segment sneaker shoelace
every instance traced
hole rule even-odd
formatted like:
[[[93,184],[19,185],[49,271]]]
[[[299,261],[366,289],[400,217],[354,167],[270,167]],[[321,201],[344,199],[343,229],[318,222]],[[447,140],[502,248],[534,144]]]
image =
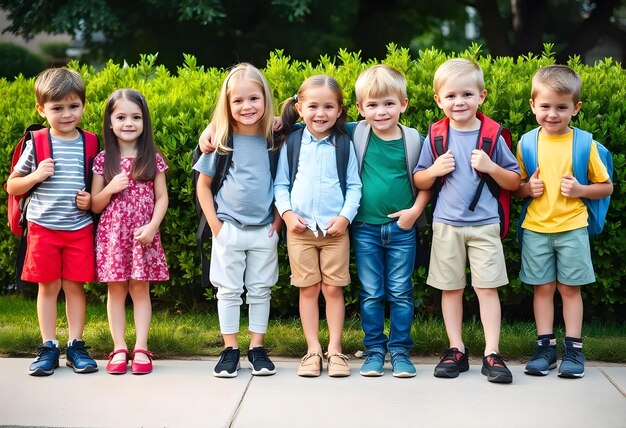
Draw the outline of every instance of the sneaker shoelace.
[[[91,359],[91,358],[87,351],[87,347],[81,344],[77,344],[72,346],[73,349],[75,353],[75,359],[80,359],[82,358]]]
[[[301,360],[302,364],[303,363],[309,359],[313,357],[319,357],[321,360],[321,356],[319,354],[315,353],[307,353]]]
[[[458,363],[464,354],[461,352],[456,348],[449,348],[443,351],[440,361],[440,363]]]
[[[43,359],[46,355],[54,353],[54,349],[50,347],[44,346],[38,347],[35,361],[39,361]]]
[[[267,354],[267,351],[263,348],[257,349],[253,348],[252,351],[252,357],[254,361],[259,361],[270,362],[270,360]]]
[[[384,360],[384,356],[381,353],[377,352],[367,352],[366,354],[366,358],[365,362],[366,364],[374,360]]]
[[[230,350],[232,351],[225,352],[223,353],[221,361],[224,363],[231,362],[235,362],[238,360],[237,356],[237,352],[234,350]]]
[[[570,349],[566,349],[562,359],[564,361],[572,362],[580,365],[584,365],[584,357],[581,351]]]
[[[506,367],[505,362],[504,364],[505,358],[498,354],[493,353],[495,354],[486,355],[487,362],[489,366],[494,367]]]
[[[537,360],[544,359],[549,362],[551,358],[551,353],[549,347],[543,346],[538,346],[535,352],[535,354],[531,359],[532,361]]]

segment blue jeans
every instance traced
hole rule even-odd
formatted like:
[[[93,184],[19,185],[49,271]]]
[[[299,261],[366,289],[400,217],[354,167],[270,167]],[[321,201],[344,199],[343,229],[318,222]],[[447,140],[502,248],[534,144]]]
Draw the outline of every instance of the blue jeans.
[[[412,279],[416,247],[416,235],[414,227],[408,230],[400,228],[396,221],[381,225],[376,225],[359,222],[354,222],[351,229],[353,246],[355,254],[357,271],[361,284],[359,293],[362,326],[365,334],[363,343],[367,350],[379,349],[384,351],[401,350],[410,350],[413,345],[410,333],[414,312],[414,305]],[[390,302],[390,326],[389,339],[384,333],[385,310],[385,299]]]

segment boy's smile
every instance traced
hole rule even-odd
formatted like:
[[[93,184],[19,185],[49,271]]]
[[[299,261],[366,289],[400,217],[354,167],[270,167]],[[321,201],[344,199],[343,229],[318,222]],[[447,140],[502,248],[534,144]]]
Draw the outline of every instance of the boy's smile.
[[[61,100],[44,102],[44,105],[36,104],[36,108],[40,115],[46,119],[50,126],[52,135],[58,138],[71,140],[78,136],[76,128],[81,122],[84,110],[84,106],[80,98],[75,94],[71,94]]]
[[[450,119],[450,126],[455,129],[460,130],[471,130],[478,129],[480,125],[480,121],[476,118],[476,113],[480,105],[484,102],[487,92],[478,87],[473,76],[449,77],[435,95],[434,98],[438,106],[443,110],[445,115]]]
[[[361,102],[357,102],[357,106],[359,113],[363,116],[377,136],[385,140],[388,140],[400,138],[401,132],[397,126],[400,116],[406,109],[408,102],[406,98],[402,100],[394,94],[392,95],[374,98],[364,98]]]
[[[583,104],[579,101],[576,105],[573,100],[573,94],[559,94],[544,86],[540,86],[534,98],[530,100],[531,109],[535,115],[537,122],[541,127],[541,131],[547,135],[556,136],[568,133],[570,130],[569,124],[573,116],[577,114]]]

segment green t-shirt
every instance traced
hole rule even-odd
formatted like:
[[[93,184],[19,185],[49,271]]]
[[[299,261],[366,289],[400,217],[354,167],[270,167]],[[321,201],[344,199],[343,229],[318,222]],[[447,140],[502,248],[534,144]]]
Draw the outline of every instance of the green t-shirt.
[[[371,131],[361,170],[362,188],[362,195],[357,215],[354,220],[371,224],[383,224],[393,221],[386,215],[411,207],[414,202],[412,191],[408,178],[404,141],[400,139],[388,141],[383,140]]]

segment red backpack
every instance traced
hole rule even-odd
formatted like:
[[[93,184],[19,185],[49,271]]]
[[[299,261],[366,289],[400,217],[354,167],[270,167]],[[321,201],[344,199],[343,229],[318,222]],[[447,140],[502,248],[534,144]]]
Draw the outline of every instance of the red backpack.
[[[492,177],[487,174],[478,173],[481,179],[469,208],[470,211],[474,211],[479,200],[485,183],[498,202],[498,208],[500,220],[500,235],[502,239],[508,234],[510,219],[510,191],[501,188]],[[481,122],[476,148],[485,151],[491,159],[500,136],[503,137],[509,149],[512,149],[512,139],[510,131],[481,112],[477,112],[476,116]],[[429,138],[431,146],[435,159],[444,154],[447,150],[449,123],[449,118],[446,117],[430,125],[429,132]],[[433,189],[433,202],[437,196],[446,177],[442,177],[441,180],[436,180]]]
[[[24,135],[19,142],[16,147],[13,154],[10,171],[13,172],[13,168],[23,153],[26,141],[31,140],[33,144],[35,156],[35,166],[45,159],[53,157],[51,140],[48,128],[38,124],[28,126]],[[26,213],[31,193],[36,189],[36,185],[23,195],[7,195],[8,209],[8,220],[11,231],[18,236],[23,236],[26,223]],[[89,191],[91,181],[93,161],[98,152],[98,140],[95,134],[78,129],[81,135],[83,142],[83,151],[85,158],[85,182]],[[4,187],[6,191],[6,183]]]

